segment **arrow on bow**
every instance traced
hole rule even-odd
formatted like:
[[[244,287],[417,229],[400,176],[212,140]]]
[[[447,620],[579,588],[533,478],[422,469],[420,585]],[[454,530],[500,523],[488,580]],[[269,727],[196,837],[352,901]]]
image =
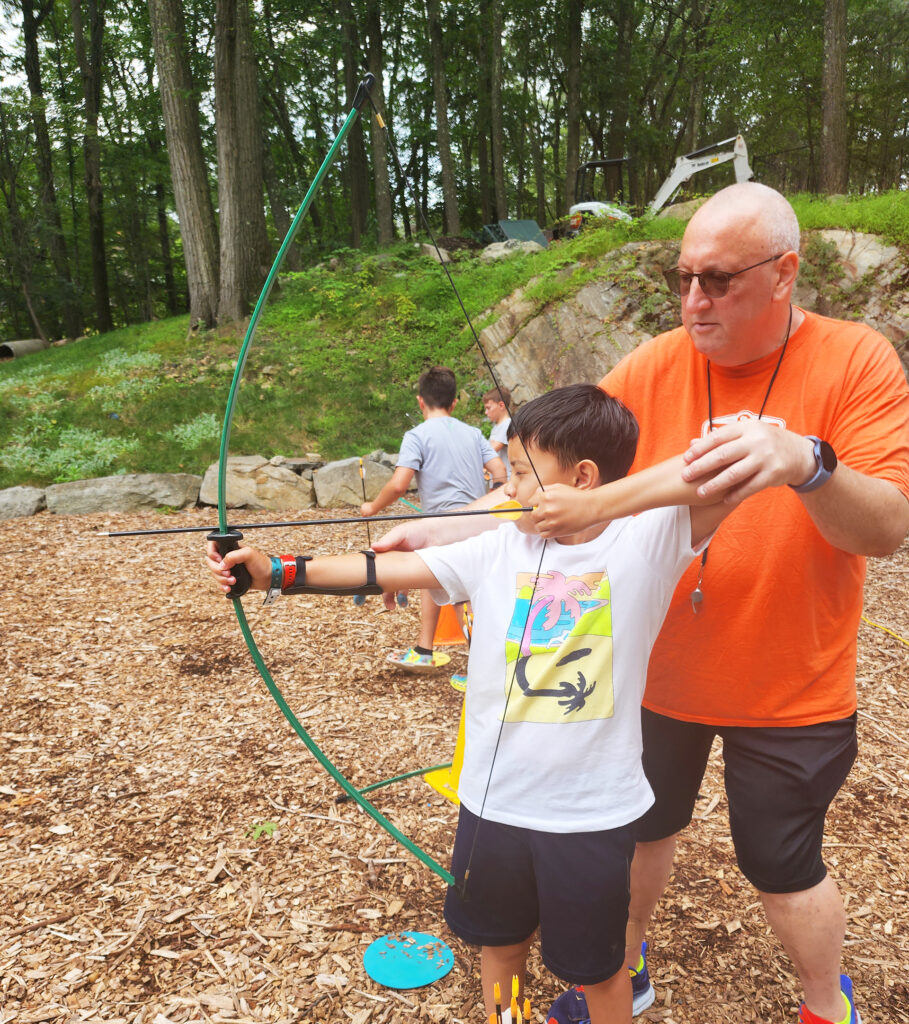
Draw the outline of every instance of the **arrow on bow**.
[[[233,524],[230,534],[240,530],[292,527],[307,527],[333,525],[368,524],[374,522],[395,522],[435,518],[452,518],[489,515],[505,520],[517,520],[523,513],[535,511],[533,507],[525,506],[514,500],[509,500],[487,509],[467,509],[427,513],[374,515],[369,517],[343,517],[290,521],[282,521],[259,523]],[[179,527],[145,530],[107,531],[91,534],[97,537],[120,537],[160,535],[212,531],[210,524],[205,526]]]

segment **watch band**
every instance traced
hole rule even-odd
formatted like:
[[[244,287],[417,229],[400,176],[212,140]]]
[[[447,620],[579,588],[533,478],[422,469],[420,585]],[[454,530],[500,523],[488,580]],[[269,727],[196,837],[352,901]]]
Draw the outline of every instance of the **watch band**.
[[[816,471],[810,479],[799,485],[788,485],[797,493],[807,493],[817,489],[829,480],[837,466],[837,457],[832,447],[829,443],[814,435],[806,435],[807,439],[813,442]]]

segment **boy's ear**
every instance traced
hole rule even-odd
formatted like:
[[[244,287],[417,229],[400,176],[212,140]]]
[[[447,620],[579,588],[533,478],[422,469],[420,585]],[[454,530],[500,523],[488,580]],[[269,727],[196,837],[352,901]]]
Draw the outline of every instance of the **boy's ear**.
[[[579,489],[592,489],[598,487],[600,483],[600,475],[599,470],[595,462],[589,459],[585,459],[575,464],[575,482],[574,486]]]

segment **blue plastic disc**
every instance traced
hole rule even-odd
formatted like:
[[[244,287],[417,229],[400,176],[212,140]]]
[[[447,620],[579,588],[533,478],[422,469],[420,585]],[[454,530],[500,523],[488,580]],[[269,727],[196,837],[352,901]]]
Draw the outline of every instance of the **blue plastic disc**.
[[[453,968],[454,958],[451,949],[445,942],[427,933],[403,931],[382,937],[374,941],[366,950],[363,958],[364,968],[371,979],[388,988],[409,989],[425,986],[445,976]]]

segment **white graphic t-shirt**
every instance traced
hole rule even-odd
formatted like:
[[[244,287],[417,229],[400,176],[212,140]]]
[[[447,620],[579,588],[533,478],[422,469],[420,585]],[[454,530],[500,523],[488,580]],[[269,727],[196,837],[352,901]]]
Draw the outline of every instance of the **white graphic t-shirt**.
[[[650,652],[678,580],[695,554],[690,543],[689,508],[674,506],[611,522],[599,537],[580,545],[564,545],[522,533],[511,523],[456,544],[418,551],[444,589],[444,602],[471,600],[474,616],[466,698],[465,753],[458,796],[469,810],[488,819],[542,831],[576,832],[612,829],[637,819],[652,803],[652,793],[641,766],[640,709]]]

